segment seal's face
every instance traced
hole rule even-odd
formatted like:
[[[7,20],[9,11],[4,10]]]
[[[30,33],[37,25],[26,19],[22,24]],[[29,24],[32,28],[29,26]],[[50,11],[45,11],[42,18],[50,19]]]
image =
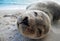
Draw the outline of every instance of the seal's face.
[[[23,35],[30,38],[34,39],[38,39],[44,37],[46,33],[47,34],[48,33],[50,25],[50,21],[48,16],[43,12],[42,11],[32,10],[34,11],[30,10],[32,11],[27,11],[21,14],[18,18],[17,23],[18,29],[22,35]]]

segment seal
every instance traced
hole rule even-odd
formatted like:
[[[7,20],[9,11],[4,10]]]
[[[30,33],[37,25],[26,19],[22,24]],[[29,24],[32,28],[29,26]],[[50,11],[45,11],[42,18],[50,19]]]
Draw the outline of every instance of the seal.
[[[17,26],[19,31],[23,36],[33,39],[40,39],[45,37],[48,33],[51,26],[51,22],[55,22],[53,21],[58,20],[60,19],[60,5],[54,2],[37,2],[39,3],[34,3],[30,5],[27,7],[25,12],[21,12],[23,13],[17,18]]]

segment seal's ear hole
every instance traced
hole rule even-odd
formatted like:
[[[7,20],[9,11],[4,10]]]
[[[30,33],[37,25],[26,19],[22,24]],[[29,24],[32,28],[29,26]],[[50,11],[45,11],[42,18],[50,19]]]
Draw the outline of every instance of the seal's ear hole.
[[[34,12],[35,16],[37,16],[39,14],[36,12]]]
[[[29,26],[28,21],[28,17],[25,17],[22,21],[21,23],[25,25]]]

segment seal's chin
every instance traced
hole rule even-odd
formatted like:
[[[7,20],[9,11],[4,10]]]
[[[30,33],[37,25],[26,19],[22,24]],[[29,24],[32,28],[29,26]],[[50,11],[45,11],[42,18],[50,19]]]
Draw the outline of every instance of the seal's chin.
[[[43,38],[40,36],[43,36],[42,31],[42,30],[38,28],[34,29],[33,29],[29,27],[24,30],[26,31],[23,31],[23,36],[24,36],[31,39],[38,39]]]
[[[44,37],[45,35],[42,34],[42,35],[38,37],[38,36],[36,32],[31,33],[33,32],[27,31],[22,34],[22,35],[28,38],[33,39],[40,39]]]
[[[35,35],[35,31],[33,29],[29,28],[27,28],[24,32],[23,30],[23,35],[28,38],[33,39],[34,39]]]

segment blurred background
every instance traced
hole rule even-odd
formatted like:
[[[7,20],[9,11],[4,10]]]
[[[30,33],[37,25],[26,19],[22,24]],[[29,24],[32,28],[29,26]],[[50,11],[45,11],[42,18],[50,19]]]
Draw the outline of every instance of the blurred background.
[[[3,9],[7,9],[11,8],[9,9],[14,8],[12,9],[24,8],[31,3],[39,1],[53,1],[60,2],[60,0],[0,0],[0,10],[1,8]]]

